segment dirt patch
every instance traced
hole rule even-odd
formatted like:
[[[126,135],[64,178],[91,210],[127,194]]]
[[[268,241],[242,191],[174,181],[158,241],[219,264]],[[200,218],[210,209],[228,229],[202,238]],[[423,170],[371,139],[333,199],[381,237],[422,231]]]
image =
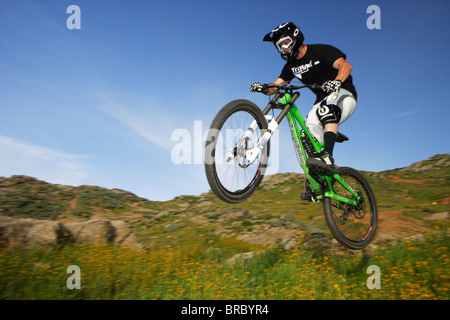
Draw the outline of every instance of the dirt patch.
[[[387,239],[395,239],[406,236],[411,234],[415,234],[419,233],[423,231],[430,231],[431,229],[425,226],[423,222],[419,220],[412,217],[407,216],[403,214],[403,210],[387,210],[385,211],[380,211],[379,213],[377,238],[384,240]]]
[[[438,199],[435,201],[439,203],[445,205],[446,205],[450,204],[450,197],[444,197],[446,198]]]
[[[421,180],[407,179],[403,179],[398,176],[396,176],[392,175],[391,177],[394,181],[406,183],[419,184],[427,184],[426,181],[427,180]]]
[[[394,197],[400,198],[406,200],[404,201],[409,201],[409,202],[414,200],[414,198],[410,196],[393,195],[392,195]]]

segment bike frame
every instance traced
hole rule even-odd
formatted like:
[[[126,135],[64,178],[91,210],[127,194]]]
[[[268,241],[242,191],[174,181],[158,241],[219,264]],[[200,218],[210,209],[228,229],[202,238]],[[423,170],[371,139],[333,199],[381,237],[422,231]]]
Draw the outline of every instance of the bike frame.
[[[306,165],[307,154],[302,142],[305,137],[310,142],[315,152],[319,152],[323,149],[324,145],[313,138],[306,124],[295,103],[300,95],[299,91],[292,93],[277,93],[264,110],[263,113],[270,121],[268,131],[262,136],[258,142],[259,150],[263,147],[285,117],[287,117],[292,137],[300,165],[302,168],[310,184],[312,192],[321,193],[317,196],[317,200],[322,200],[325,196],[338,201],[337,206],[339,207],[341,203],[347,203],[356,207],[361,197],[352,190],[337,173],[332,176],[322,175],[319,174],[317,180],[309,173],[309,169]],[[352,194],[357,200],[348,199],[335,193],[333,186],[332,179],[334,179]],[[274,108],[282,110],[278,117],[275,119],[267,114]],[[321,192],[323,186],[329,186],[329,191]]]

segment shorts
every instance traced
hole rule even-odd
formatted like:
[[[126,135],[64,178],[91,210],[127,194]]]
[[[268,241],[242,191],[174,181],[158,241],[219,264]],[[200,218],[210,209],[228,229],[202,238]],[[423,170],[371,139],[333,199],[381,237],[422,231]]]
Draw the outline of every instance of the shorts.
[[[341,110],[341,115],[339,125],[348,119],[354,112],[356,108],[356,100],[352,94],[347,90],[341,88],[338,94],[332,93],[326,97],[327,103],[325,104],[334,104],[338,106]],[[323,137],[324,133],[323,126],[318,117],[317,111],[322,101],[320,101],[313,106],[306,119],[306,124],[310,132],[320,143],[324,143]]]

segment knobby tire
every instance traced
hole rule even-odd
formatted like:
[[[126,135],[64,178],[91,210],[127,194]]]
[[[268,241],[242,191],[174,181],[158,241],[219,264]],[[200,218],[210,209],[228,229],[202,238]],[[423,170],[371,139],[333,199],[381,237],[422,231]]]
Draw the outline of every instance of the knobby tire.
[[[364,194],[364,204],[368,211],[364,214],[370,214],[369,220],[370,224],[366,234],[360,239],[351,239],[343,233],[339,227],[339,221],[338,221],[336,212],[343,213],[332,206],[332,199],[326,196],[323,201],[323,209],[327,224],[334,238],[342,245],[350,249],[360,250],[369,245],[375,235],[377,228],[378,215],[376,202],[374,194],[367,180],[355,169],[347,167],[340,167],[337,172],[341,176],[348,176],[353,179],[362,187]],[[334,209],[335,213],[332,213]],[[355,219],[356,223],[357,219]]]
[[[259,186],[263,178],[268,162],[270,146],[270,139],[266,145],[258,156],[261,160],[260,166],[253,178],[247,186],[241,190],[233,191],[228,190],[220,181],[218,177],[215,156],[217,140],[218,142],[217,132],[221,130],[225,122],[234,114],[241,111],[249,114],[252,118],[256,120],[262,135],[266,131],[268,126],[267,121],[261,110],[253,102],[246,100],[236,100],[229,103],[221,109],[212,122],[205,145],[205,171],[207,179],[212,191],[222,200],[229,203],[238,203],[243,201],[251,196]],[[239,128],[245,131],[248,128]]]

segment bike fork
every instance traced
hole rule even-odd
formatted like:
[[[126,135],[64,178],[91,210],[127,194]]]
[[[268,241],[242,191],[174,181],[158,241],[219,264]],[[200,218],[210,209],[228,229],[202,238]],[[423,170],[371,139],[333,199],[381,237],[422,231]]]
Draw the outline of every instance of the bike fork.
[[[278,124],[272,115],[265,115],[266,120],[269,121],[269,127],[265,133],[260,137],[255,147],[251,149],[245,149],[245,156],[250,164],[254,162],[259,154],[278,127]],[[255,132],[258,128],[257,120],[253,120],[249,127],[241,138],[237,143],[236,146],[228,151],[229,153],[227,159],[227,163],[234,159],[237,153],[241,146],[245,145],[246,140],[248,140]]]
[[[256,159],[269,140],[278,128],[279,126],[278,122],[271,116],[266,116],[266,119],[270,117],[271,119],[269,123],[268,128],[260,138],[258,141],[257,145],[253,148],[246,151],[246,156],[249,163],[253,163]]]
[[[265,115],[266,119],[270,120],[267,131],[262,135],[258,141],[257,145],[253,148],[246,151],[246,156],[249,163],[253,163],[256,159],[269,140],[278,128],[281,122],[287,114],[298,98],[300,94],[296,92],[291,96],[286,94],[282,101],[283,107],[281,112],[276,119],[272,116],[266,115],[276,104],[281,95],[278,92],[275,96],[269,103],[263,113]],[[249,129],[244,135],[243,140],[246,136],[248,137],[253,133],[257,126],[256,121],[253,121]],[[247,136],[247,132],[250,134]],[[241,143],[242,139],[241,140],[239,143]]]

